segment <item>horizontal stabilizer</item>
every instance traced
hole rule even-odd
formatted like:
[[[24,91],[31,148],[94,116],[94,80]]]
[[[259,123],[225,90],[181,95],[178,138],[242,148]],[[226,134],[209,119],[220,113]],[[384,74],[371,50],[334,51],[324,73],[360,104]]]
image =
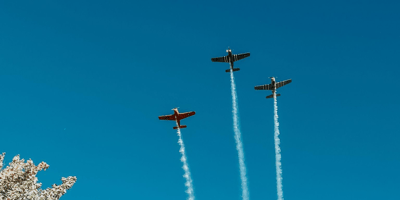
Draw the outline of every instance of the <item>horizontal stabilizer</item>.
[[[184,125],[181,125],[179,128],[182,129],[182,128],[186,128],[188,126]],[[173,127],[173,129],[177,129],[178,127]]]
[[[273,98],[273,94],[270,95],[265,98],[269,99],[267,98]],[[280,95],[280,94],[276,94],[277,97],[282,95]]]
[[[241,69],[239,68],[233,68],[233,73],[235,71],[239,71]],[[230,72],[231,70],[232,69],[227,69],[226,72]]]

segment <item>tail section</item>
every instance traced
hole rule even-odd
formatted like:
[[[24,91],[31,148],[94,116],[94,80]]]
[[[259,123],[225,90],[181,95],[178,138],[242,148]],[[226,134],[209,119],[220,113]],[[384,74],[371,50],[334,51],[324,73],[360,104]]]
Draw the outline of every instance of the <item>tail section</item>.
[[[180,129],[188,127],[186,125],[182,125],[180,126],[179,127]],[[178,127],[173,127],[173,129],[177,129]]]
[[[273,98],[273,94],[270,95],[265,98],[269,99],[267,98]],[[277,97],[282,95],[280,95],[280,94],[276,94]]]
[[[235,71],[239,71],[241,69],[239,68],[233,68],[233,73]],[[232,69],[228,69],[225,71],[229,73],[231,70]]]

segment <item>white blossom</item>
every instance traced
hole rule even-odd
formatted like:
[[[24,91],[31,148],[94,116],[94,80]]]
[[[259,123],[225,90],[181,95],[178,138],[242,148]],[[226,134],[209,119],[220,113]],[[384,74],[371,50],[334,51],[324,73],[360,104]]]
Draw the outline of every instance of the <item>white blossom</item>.
[[[49,165],[43,161],[38,165],[36,167],[30,158],[26,163],[24,159],[20,159],[20,155],[16,155],[6,168],[2,170],[5,153],[0,154],[0,200],[57,200],[69,190],[73,186],[77,179],[74,175],[66,178],[61,178],[62,184],[60,185],[53,184],[52,188],[48,188],[44,190],[40,189],[42,184],[37,182],[38,180],[36,174],[40,171],[48,169]]]

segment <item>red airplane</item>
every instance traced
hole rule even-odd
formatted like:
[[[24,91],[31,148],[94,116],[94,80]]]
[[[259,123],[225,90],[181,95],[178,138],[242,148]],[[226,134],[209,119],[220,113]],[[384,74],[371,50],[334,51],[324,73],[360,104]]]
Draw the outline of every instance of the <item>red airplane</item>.
[[[185,128],[188,126],[184,125],[180,125],[180,120],[191,116],[195,115],[195,113],[194,111],[182,113],[179,113],[178,108],[174,108],[174,114],[170,115],[159,116],[159,119],[162,120],[173,120],[177,121],[177,123],[180,129],[181,128]],[[173,129],[177,129],[178,127],[173,127]]]

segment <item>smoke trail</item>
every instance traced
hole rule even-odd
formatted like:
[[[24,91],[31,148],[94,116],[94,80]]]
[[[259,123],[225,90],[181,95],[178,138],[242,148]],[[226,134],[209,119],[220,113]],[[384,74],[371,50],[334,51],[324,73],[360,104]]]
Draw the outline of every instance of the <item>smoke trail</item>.
[[[238,110],[237,97],[236,88],[234,80],[233,72],[232,70],[230,71],[231,85],[232,102],[233,110],[232,109],[233,117],[233,121],[234,127],[233,125],[235,135],[236,147],[238,154],[239,159],[240,175],[241,179],[242,195],[243,200],[248,200],[249,198],[249,193],[247,183],[246,169],[244,156],[243,145],[241,139],[241,134],[239,126],[238,117]]]
[[[186,180],[185,186],[187,187],[186,193],[188,193],[188,200],[195,200],[194,193],[192,182],[191,175],[187,162],[187,160],[185,152],[185,147],[181,136],[181,132],[177,122],[177,133],[179,138],[178,142],[180,145],[180,149],[179,151],[181,154],[182,155],[181,160],[183,164],[183,168],[185,173],[183,176]]]
[[[278,112],[277,113],[278,108],[277,103],[276,92],[273,92],[274,102],[274,136],[275,146],[276,162],[276,166],[277,186],[277,192],[278,200],[283,200],[282,177],[281,160],[280,140],[279,137],[280,132],[279,131]]]

